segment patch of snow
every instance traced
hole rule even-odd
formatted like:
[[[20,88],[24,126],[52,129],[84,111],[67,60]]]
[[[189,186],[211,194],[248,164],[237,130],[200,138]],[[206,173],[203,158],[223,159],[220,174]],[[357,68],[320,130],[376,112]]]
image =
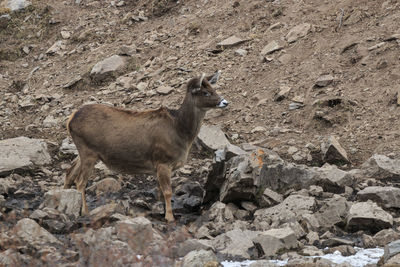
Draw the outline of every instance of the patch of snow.
[[[357,248],[354,249],[358,252],[354,255],[345,257],[341,255],[340,251],[336,251],[332,254],[327,254],[323,256],[313,256],[313,258],[318,258],[318,257],[326,259],[338,264],[345,263],[351,264],[354,267],[362,267],[368,264],[376,264],[379,260],[382,255],[383,255],[384,251],[382,248],[363,249],[355,247]]]
[[[336,264],[347,263],[355,267],[363,267],[368,264],[376,264],[384,253],[384,250],[381,248],[377,248],[365,249],[354,247],[357,252],[355,255],[345,257],[341,255],[341,254],[338,250],[331,254],[327,254],[323,256],[313,256],[310,258],[323,258],[331,261]],[[248,260],[240,262],[226,261],[220,262],[225,267],[246,267],[255,262],[257,262],[253,260]],[[270,260],[270,262],[274,263],[280,266],[285,266],[288,262],[288,260]]]

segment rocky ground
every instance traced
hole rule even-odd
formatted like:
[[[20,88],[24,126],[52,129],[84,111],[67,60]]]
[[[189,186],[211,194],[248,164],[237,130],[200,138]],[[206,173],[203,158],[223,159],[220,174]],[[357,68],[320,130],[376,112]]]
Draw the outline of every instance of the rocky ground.
[[[0,221],[0,265],[127,266],[216,266],[223,260],[258,260],[251,266],[275,266],[268,259],[288,260],[288,266],[336,266],[331,262],[308,257],[339,251],[344,255],[355,254],[355,248],[385,247],[385,253],[379,264],[394,266],[399,263],[400,190],[398,186],[400,174],[399,127],[395,121],[399,117],[400,41],[400,5],[396,0],[378,1],[277,1],[254,0],[246,1],[162,1],[144,0],[134,1],[50,0],[36,1],[0,1]],[[158,199],[154,177],[119,175],[98,164],[87,190],[90,215],[78,216],[82,200],[76,189],[62,190],[65,173],[77,153],[66,132],[65,123],[71,113],[84,103],[94,102],[135,109],[158,108],[161,104],[175,109],[182,101],[185,82],[203,72],[212,73],[218,69],[223,71],[217,89],[230,103],[229,109],[210,111],[186,165],[173,175],[174,192],[173,207],[178,222],[169,226],[163,219],[163,205]]]

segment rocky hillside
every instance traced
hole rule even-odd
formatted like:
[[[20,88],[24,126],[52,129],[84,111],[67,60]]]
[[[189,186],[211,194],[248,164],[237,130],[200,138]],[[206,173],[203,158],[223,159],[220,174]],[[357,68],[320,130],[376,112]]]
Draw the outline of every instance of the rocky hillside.
[[[0,263],[6,265],[88,265],[193,266],[196,259],[215,267],[221,260],[268,259],[272,258],[287,259],[293,267],[310,260],[306,255],[319,255],[337,250],[344,254],[355,254],[354,246],[365,248],[385,245],[400,238],[399,188],[400,162],[398,125],[400,92],[400,2],[393,0],[380,1],[352,0],[326,1],[253,0],[245,1],[177,1],[163,0],[114,1],[75,0],[63,1],[37,0],[30,2],[19,0],[2,0],[0,4],[0,191]],[[167,106],[175,109],[182,101],[186,83],[189,79],[216,70],[223,71],[217,89],[230,103],[229,109],[210,111],[186,165],[174,174],[174,213],[179,218],[175,226],[163,222],[163,204],[157,200],[157,186],[153,177],[119,175],[98,164],[86,192],[91,215],[78,216],[82,199],[75,189],[61,190],[65,174],[77,153],[64,127],[69,115],[84,103],[105,103],[120,107],[141,110]],[[396,242],[389,245],[381,262],[396,263]],[[334,266],[321,259],[321,266]]]

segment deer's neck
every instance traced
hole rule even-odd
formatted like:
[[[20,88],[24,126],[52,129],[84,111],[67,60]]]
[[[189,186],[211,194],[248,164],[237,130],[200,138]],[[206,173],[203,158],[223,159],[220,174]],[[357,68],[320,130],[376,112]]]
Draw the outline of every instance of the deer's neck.
[[[202,123],[204,119],[206,111],[198,108],[194,105],[189,97],[185,97],[185,98],[180,108],[176,111],[176,115],[178,130],[181,135],[189,142],[192,143],[199,131]]]

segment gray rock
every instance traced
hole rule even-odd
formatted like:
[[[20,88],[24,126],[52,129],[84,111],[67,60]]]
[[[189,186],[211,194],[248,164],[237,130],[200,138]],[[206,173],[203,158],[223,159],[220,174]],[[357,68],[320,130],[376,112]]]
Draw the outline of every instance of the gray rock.
[[[344,226],[346,222],[346,217],[350,208],[350,205],[344,197],[338,195],[334,195],[331,199],[323,202],[322,206],[319,211],[315,215],[318,221],[319,225],[318,229],[314,230],[320,230],[327,231],[331,229],[334,225]]]
[[[280,194],[268,188],[266,188],[263,193],[259,201],[259,206],[263,208],[268,207],[281,203],[283,200],[283,196]]]
[[[293,249],[298,247],[297,239],[294,232],[289,228],[283,228],[279,229],[272,229],[258,234],[256,238],[253,238],[253,242],[263,251],[263,255],[268,256],[272,256],[276,254],[279,250],[284,249]]]
[[[392,229],[385,229],[380,231],[373,236],[374,242],[375,245],[378,246],[383,247],[389,243],[400,239],[400,233]]]
[[[287,35],[286,36],[286,40],[290,43],[292,43],[303,37],[307,35],[311,29],[311,25],[307,23],[303,23],[303,24],[298,25],[291,29]]]
[[[22,0],[7,0],[6,3],[6,7],[8,8],[12,11],[17,11],[22,10],[26,8],[31,5],[31,3],[30,1]]]
[[[167,95],[171,93],[174,89],[172,87],[168,86],[161,86],[156,88],[156,92],[162,95]]]
[[[290,92],[292,88],[288,86],[284,85],[280,87],[280,90],[274,98],[275,101],[281,101],[287,97]]]
[[[21,239],[24,242],[38,249],[39,249],[43,246],[48,245],[62,245],[62,243],[56,238],[46,230],[43,228],[33,220],[28,218],[25,218],[18,221],[14,228],[14,232],[17,238]]]
[[[235,55],[236,54],[240,56],[246,56],[248,52],[246,51],[248,50],[242,49],[238,49],[235,51]]]
[[[10,23],[11,17],[9,14],[3,14],[5,15],[0,15],[0,29],[5,29],[8,25],[9,21]]]
[[[263,56],[270,54],[274,53],[273,52],[281,50],[284,47],[278,43],[278,42],[274,40],[269,43],[262,49],[261,54]]]
[[[51,163],[51,158],[48,152],[47,148],[47,144],[43,141],[39,139],[32,139],[25,137],[16,137],[18,138],[6,139],[0,141],[0,175],[6,174],[12,171],[23,169],[31,169],[36,166],[40,166]]]
[[[201,144],[208,149],[213,150],[223,149],[225,147],[231,144],[225,135],[225,133],[217,126],[203,124],[199,132],[198,137],[197,137]]]
[[[117,237],[122,241],[127,242],[134,251],[138,253],[144,253],[154,239],[153,234],[153,230],[151,221],[150,221],[144,217],[136,217],[134,218],[121,221],[117,222],[115,228],[117,233]]]
[[[60,52],[60,51],[65,49],[65,46],[63,41],[56,41],[46,52],[46,54],[51,55],[55,54]]]
[[[371,201],[363,202],[354,203],[351,207],[348,214],[347,219],[347,228],[351,231],[364,230],[368,230],[374,232],[387,228],[393,227],[393,217],[382,209],[375,203]]]
[[[278,267],[279,265],[268,260],[258,260],[253,262],[249,265],[247,266],[251,267]]]
[[[82,194],[78,191],[74,189],[54,189],[56,190],[51,190],[45,193],[44,197],[44,201],[39,208],[49,207],[47,208],[53,208],[69,216],[75,216],[75,219],[79,217],[82,206]]]
[[[33,259],[28,255],[22,254],[17,251],[17,249],[11,248],[8,249],[0,253],[0,265],[3,266],[26,266],[30,264],[28,263],[31,263]]]
[[[357,198],[362,201],[372,200],[381,206],[385,208],[400,208],[400,188],[389,186],[381,187],[383,186],[370,186],[365,188],[357,193]]]
[[[384,254],[381,259],[380,262],[385,263],[387,263],[389,260],[397,255],[399,255],[400,251],[400,240],[397,240],[385,245],[384,250]],[[400,262],[400,261],[398,262],[399,264]]]
[[[60,147],[60,151],[65,154],[71,154],[78,155],[78,153],[77,149],[75,145],[70,138],[66,138],[65,139],[64,138]]]
[[[179,257],[183,257],[192,251],[205,250],[209,250],[213,251],[214,249],[211,244],[211,242],[210,240],[200,239],[188,239],[181,243],[179,243],[178,250],[177,252]]]
[[[43,121],[43,126],[46,128],[51,128],[57,126],[59,123],[60,122],[56,119],[55,119],[53,115],[48,115]]]
[[[213,262],[217,262],[218,264],[218,260],[216,256],[212,251],[208,250],[194,250],[196,251],[192,251],[186,255],[183,259],[183,262],[182,267],[202,267],[207,266],[207,263]],[[212,266],[216,266],[218,265],[214,265]]]
[[[254,218],[253,225],[259,230],[268,230],[271,228],[279,228],[282,224],[299,220],[302,220],[302,216],[306,214],[311,214],[315,207],[316,203],[314,197],[311,197],[299,195],[290,195],[281,203],[275,206],[268,208],[261,209],[257,210],[254,214]]]
[[[362,164],[361,170],[362,170],[365,176],[372,178],[386,180],[392,180],[397,181],[400,177],[400,159],[391,159],[387,156],[374,154],[371,158],[369,158],[366,162]]]
[[[351,173],[339,169],[333,165],[325,164],[322,168],[316,169],[318,173],[316,184],[320,185],[325,191],[336,193],[345,193],[345,186],[351,187],[355,184],[355,179]]]
[[[232,36],[222,41],[217,44],[217,47],[222,48],[226,48],[235,46],[247,41],[247,40],[242,39],[235,36]]]
[[[114,77],[115,77],[116,73],[117,72],[121,70],[126,66],[127,62],[126,58],[124,56],[114,55],[112,56],[107,58],[101,61],[94,65],[90,73],[90,75],[95,82],[101,82],[109,78]]]
[[[349,162],[346,151],[345,151],[334,136],[330,136],[327,142],[322,144],[321,147],[321,151],[323,154],[323,160],[326,162],[334,164],[342,164],[347,163]]]
[[[216,250],[218,254],[219,254],[226,259],[235,260],[240,260],[253,258],[257,255],[257,251],[252,240],[254,238],[260,233],[256,231],[244,231],[237,229],[226,232],[216,237],[212,242],[212,244]]]
[[[319,77],[316,81],[315,85],[319,87],[323,87],[327,86],[333,82],[334,81],[334,77],[331,75],[323,75]]]

